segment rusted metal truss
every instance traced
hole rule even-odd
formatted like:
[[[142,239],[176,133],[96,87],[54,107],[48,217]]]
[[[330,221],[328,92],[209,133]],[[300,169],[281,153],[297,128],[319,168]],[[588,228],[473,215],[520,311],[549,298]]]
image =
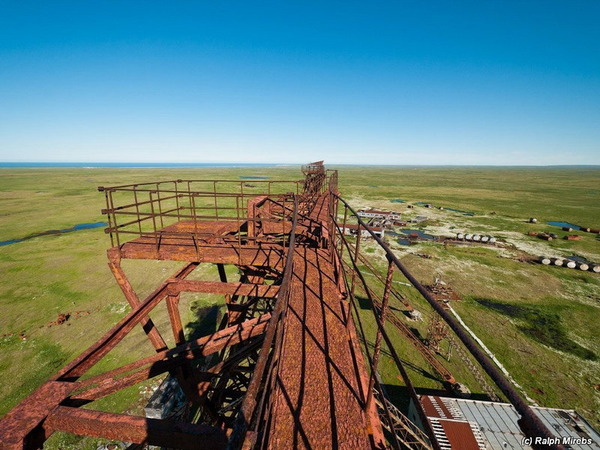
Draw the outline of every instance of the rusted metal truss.
[[[392,285],[394,274],[399,270],[431,304],[522,415],[529,435],[550,436],[517,394],[454,321],[401,264],[382,240],[357,216],[357,238],[347,238],[341,232],[355,212],[337,193],[337,171],[326,170],[321,160],[303,167],[304,181],[285,182],[272,181],[178,180],[98,188],[105,194],[111,247],[108,251],[108,264],[132,311],[92,345],[0,420],[0,449],[36,449],[56,431],[173,448],[284,448],[303,447],[388,448],[440,448],[401,360],[384,325],[389,322],[416,346],[447,383],[455,383],[455,379],[395,314],[389,301],[396,298],[408,312],[414,309]],[[161,375],[173,378],[185,394],[185,409],[176,419],[159,419],[93,410],[93,402],[135,384]],[[221,294],[226,312],[212,333],[199,337],[186,334],[180,311],[181,296],[187,293]],[[144,299],[139,298],[122,267],[122,259],[150,259],[182,261],[184,265]],[[387,400],[378,373],[378,364],[383,357],[391,357],[426,429],[419,430]],[[99,374],[89,372],[139,324],[155,349],[152,354]],[[386,277],[379,274],[360,251],[362,226],[384,250],[389,263]],[[357,305],[359,294],[368,297],[376,334],[368,337]],[[167,309],[171,330],[159,330],[149,314],[162,304]],[[219,280],[188,278],[202,263],[216,266]],[[358,264],[374,272],[376,283],[367,283]],[[228,280],[226,265],[235,265],[239,278]]]

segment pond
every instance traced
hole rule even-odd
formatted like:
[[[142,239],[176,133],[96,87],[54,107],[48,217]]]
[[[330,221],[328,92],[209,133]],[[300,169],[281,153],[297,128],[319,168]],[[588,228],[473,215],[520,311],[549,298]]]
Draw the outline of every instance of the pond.
[[[238,178],[242,179],[255,180],[265,180],[270,178],[271,177],[263,176],[241,176]]]
[[[474,212],[470,212],[453,208],[441,207],[441,209],[462,214],[466,216],[474,216],[475,214]],[[416,202],[413,204],[417,205],[432,208],[433,206],[432,204],[423,202]]]
[[[396,233],[391,231],[385,233],[394,236],[401,236],[397,240],[398,243],[402,245],[410,245],[414,242],[409,237],[405,237],[402,235],[407,235],[416,234],[420,239],[429,240],[435,240],[435,236],[427,234],[420,230],[408,229],[401,230],[403,234]]]
[[[37,237],[50,235],[54,235],[72,232],[81,230],[99,228],[108,226],[108,223],[104,222],[96,222],[92,223],[85,223],[77,224],[70,228],[58,230],[48,230],[43,232],[32,234],[23,238],[3,241],[0,241],[0,246],[3,246],[18,243],[30,239]]]
[[[567,222],[557,221],[550,221],[546,223],[553,226],[562,227],[560,228],[565,227],[571,228],[575,230],[580,230],[581,228],[580,226],[572,224]]]
[[[405,234],[407,235],[416,234],[419,238],[427,240],[433,240],[436,238],[432,235],[426,234],[422,231],[421,230],[407,229],[402,229],[401,231]]]
[[[467,216],[473,216],[476,214],[472,212],[469,212],[452,208],[445,208],[446,210],[459,213],[464,215]]]

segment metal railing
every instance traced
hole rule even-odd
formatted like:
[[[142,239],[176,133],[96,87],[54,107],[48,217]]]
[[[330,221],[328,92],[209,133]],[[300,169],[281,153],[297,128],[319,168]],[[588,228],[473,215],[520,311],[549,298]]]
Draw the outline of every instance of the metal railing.
[[[270,421],[271,403],[279,360],[282,348],[284,330],[282,320],[286,312],[291,293],[291,281],[293,272],[294,256],[298,218],[298,198],[294,197],[292,220],[292,225],[283,276],[276,302],[263,342],[259,359],[253,373],[240,413],[237,418],[233,434],[229,443],[229,448],[240,448],[244,440],[251,438],[253,447],[261,437],[261,432]]]
[[[228,243],[250,245],[257,244],[260,239],[247,233],[248,222],[260,221],[281,224],[282,234],[289,234],[289,220],[285,215],[259,218],[249,214],[249,203],[255,198],[268,197],[270,202],[275,201],[284,204],[292,204],[292,196],[300,194],[303,185],[303,181],[252,180],[252,184],[243,181],[217,180],[174,180],[107,187],[98,187],[99,191],[105,192],[106,208],[101,211],[107,216],[109,226],[104,230],[110,234],[112,247],[118,247],[131,240],[141,237],[158,245],[169,243],[210,246],[211,242],[217,239],[219,244]],[[215,231],[214,226],[203,226],[203,223],[219,221],[227,225],[220,231]]]
[[[340,275],[345,278],[344,282],[361,336],[370,371],[368,396],[365,406],[366,412],[374,398],[373,392],[383,395],[382,391],[377,388],[379,384],[377,371],[382,351],[382,342],[386,345],[387,354],[392,359],[404,382],[415,407],[416,411],[433,448],[439,448],[436,438],[413,386],[396,351],[385,326],[388,321],[390,292],[394,271],[399,271],[441,317],[500,390],[520,414],[523,431],[530,437],[537,436],[549,438],[552,443],[556,438],[535,414],[514,388],[480,349],[475,342],[458,323],[413,276],[399,260],[385,242],[364,222],[347,202],[335,193],[331,193],[331,200],[342,204],[344,208],[343,224],[340,228],[338,221],[337,206],[332,208],[331,219],[332,239],[334,243],[330,248],[336,258],[348,270],[339,270]],[[367,282],[359,266],[362,229],[384,250],[388,264],[387,273],[380,301],[373,296],[373,290]],[[355,298],[355,291],[360,287],[367,297],[376,325],[376,332],[372,353],[369,348],[368,341]],[[355,244],[353,246],[344,235],[349,214],[354,217],[358,225]],[[390,408],[385,408],[386,403],[379,398],[382,407],[384,426],[393,429],[400,423],[391,416]],[[392,438],[390,444],[395,448],[401,448],[399,435],[391,432]],[[344,248],[348,254],[345,258]],[[552,448],[563,448],[558,445]]]
[[[337,192],[337,170],[324,170],[322,178],[317,185],[309,183],[305,180],[293,181],[267,180],[174,180],[132,184],[97,188],[105,194],[106,208],[101,211],[107,216],[108,227],[104,230],[110,235],[112,247],[118,247],[131,240],[141,237],[158,245],[180,240],[179,245],[210,245],[212,240],[219,239],[219,243],[234,243],[250,245],[274,241],[272,237],[265,240],[246,232],[247,228],[254,229],[254,222],[281,224],[282,234],[289,234],[289,214],[259,217],[249,209],[257,207],[253,200],[264,198],[269,201],[283,204],[289,213],[293,195],[297,196],[307,210],[314,206],[314,202],[318,195],[327,192]],[[216,221],[231,224],[220,233],[215,232],[214,228],[202,224]],[[287,220],[287,224],[280,223]]]

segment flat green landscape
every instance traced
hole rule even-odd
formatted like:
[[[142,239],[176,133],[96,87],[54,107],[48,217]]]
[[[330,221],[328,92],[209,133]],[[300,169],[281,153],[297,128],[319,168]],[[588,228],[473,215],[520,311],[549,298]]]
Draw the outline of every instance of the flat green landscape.
[[[535,263],[537,256],[563,257],[576,256],[600,264],[600,241],[597,234],[578,231],[566,232],[545,222],[562,221],[596,229],[600,228],[600,168],[493,168],[367,167],[339,166],[340,193],[354,208],[371,207],[400,211],[407,219],[421,214],[428,220],[413,226],[433,235],[450,237],[461,231],[496,236],[501,245],[444,245],[436,241],[407,246],[398,244],[393,236],[386,237],[397,256],[424,285],[440,278],[462,298],[451,304],[473,332],[487,345],[531,399],[541,406],[575,409],[597,428],[600,424],[600,274]],[[1,416],[99,337],[130,310],[107,265],[106,251],[111,241],[101,228],[41,236],[0,247],[0,387],[0,412]],[[77,224],[105,221],[100,210],[105,207],[104,195],[96,187],[171,179],[238,179],[240,175],[286,180],[302,179],[300,167],[286,167],[173,169],[56,168],[0,169],[0,241],[15,240],[50,230],[68,229]],[[124,268],[140,298],[154,289],[159,282],[171,275],[181,264],[153,261],[123,261]],[[182,315],[189,334],[215,323],[222,310],[222,301],[214,296],[191,295],[182,297]],[[397,346],[416,387],[423,392],[441,391],[442,385],[413,348],[396,335]],[[97,371],[129,361],[152,349],[140,329],[112,351]],[[96,407],[141,413],[140,395],[149,392],[149,383],[106,398]],[[467,384],[476,397],[484,392],[455,354],[448,361],[441,359],[461,383]],[[412,288],[399,284],[401,293],[429,318],[431,309]],[[362,247],[376,266],[383,271],[386,259],[372,241]],[[381,370],[385,383],[402,391],[401,382],[387,373],[390,361],[382,363]],[[532,231],[557,233],[558,239],[547,241],[526,234]],[[209,264],[201,269],[203,276],[219,279],[215,268]],[[152,318],[159,326],[167,320],[166,312],[159,308]],[[426,322],[405,322],[425,336]],[[60,314],[71,314],[66,323],[56,323]],[[561,238],[570,233],[581,238],[570,242]],[[420,201],[434,207],[407,207]],[[65,449],[68,441],[54,445]],[[538,223],[527,223],[534,216]]]

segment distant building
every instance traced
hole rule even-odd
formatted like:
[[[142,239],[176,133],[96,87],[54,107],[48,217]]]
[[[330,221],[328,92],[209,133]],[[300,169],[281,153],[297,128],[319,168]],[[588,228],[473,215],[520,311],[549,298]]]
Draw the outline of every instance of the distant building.
[[[347,224],[342,228],[343,234],[348,235],[357,235],[358,231],[358,225]],[[383,238],[385,233],[384,228],[380,227],[369,226],[370,229],[379,237]],[[371,234],[366,230],[364,226],[361,226],[361,237],[371,237]]]
[[[391,211],[385,211],[377,210],[370,208],[372,209],[362,209],[357,212],[357,216],[364,218],[372,218],[383,219],[393,221],[397,221],[401,220],[401,214],[397,212]]]
[[[420,223],[425,221],[428,220],[428,217],[424,216],[417,216],[411,219],[412,224],[413,223]]]
[[[521,417],[511,404],[423,395],[420,400],[428,420],[442,449],[480,450],[489,449],[533,449],[524,441],[525,437],[517,422]],[[530,407],[535,414],[557,438],[561,439],[566,448],[579,449],[593,449],[600,447],[600,435],[586,420],[573,410],[536,407]],[[413,403],[410,404],[409,417],[416,425],[422,425]]]

